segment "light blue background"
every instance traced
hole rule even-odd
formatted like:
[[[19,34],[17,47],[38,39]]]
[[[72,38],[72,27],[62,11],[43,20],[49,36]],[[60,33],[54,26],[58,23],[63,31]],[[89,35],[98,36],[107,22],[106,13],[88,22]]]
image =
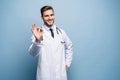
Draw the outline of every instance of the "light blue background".
[[[28,50],[31,41],[30,38],[32,34],[31,31],[31,25],[36,22],[37,26],[39,26],[43,23],[40,17],[40,14],[39,9],[44,5],[48,4],[53,6],[55,10],[55,23],[66,31],[72,41],[74,46],[74,50],[73,61],[71,66],[68,72],[68,80],[120,80],[120,0],[0,0],[0,55],[0,80],[35,80],[36,72],[37,60],[37,56],[36,58],[29,55]]]

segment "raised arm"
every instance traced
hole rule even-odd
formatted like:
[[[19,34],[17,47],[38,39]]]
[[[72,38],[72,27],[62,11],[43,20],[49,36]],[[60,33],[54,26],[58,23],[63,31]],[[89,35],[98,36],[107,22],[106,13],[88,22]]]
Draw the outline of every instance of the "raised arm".
[[[31,55],[36,56],[40,53],[41,45],[40,44],[43,33],[43,30],[41,28],[37,28],[35,23],[34,25],[33,23],[32,28],[31,30],[33,34],[32,39],[32,41],[30,47],[29,46],[29,51]]]

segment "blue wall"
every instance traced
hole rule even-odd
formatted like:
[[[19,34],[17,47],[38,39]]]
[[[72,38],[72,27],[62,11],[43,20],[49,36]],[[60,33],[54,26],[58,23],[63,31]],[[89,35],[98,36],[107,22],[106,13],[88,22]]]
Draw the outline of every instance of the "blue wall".
[[[37,59],[37,58],[29,56],[28,49],[30,45],[30,38],[32,34],[31,31],[31,26],[34,22],[35,23],[39,26],[43,23],[40,17],[40,14],[39,10],[43,5],[48,4],[53,6],[55,10],[55,15],[56,19],[55,23],[65,30],[68,34],[72,41],[74,45],[74,51],[73,62],[69,71],[68,72],[68,76],[69,80],[120,80],[120,0],[0,0],[0,52],[0,80],[35,80],[36,71]]]

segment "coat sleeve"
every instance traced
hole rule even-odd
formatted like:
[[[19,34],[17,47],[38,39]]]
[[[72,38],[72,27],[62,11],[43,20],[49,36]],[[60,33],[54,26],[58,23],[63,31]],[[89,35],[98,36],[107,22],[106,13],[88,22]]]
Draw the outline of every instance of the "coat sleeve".
[[[33,37],[32,35],[31,41],[32,39],[31,44],[28,51],[29,51],[29,52],[32,56],[36,56],[40,54],[41,44],[36,42],[35,39],[34,35]]]
[[[73,45],[71,41],[65,32],[62,30],[63,38],[65,42],[65,58],[66,64],[69,68],[70,66],[72,61],[73,49]]]

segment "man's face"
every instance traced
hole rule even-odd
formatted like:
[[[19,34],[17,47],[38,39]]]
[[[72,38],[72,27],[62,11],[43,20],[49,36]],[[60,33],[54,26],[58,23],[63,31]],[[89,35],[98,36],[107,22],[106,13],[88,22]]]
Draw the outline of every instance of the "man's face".
[[[48,27],[52,27],[52,26],[54,22],[54,14],[53,10],[46,10],[48,11],[44,11],[43,14],[42,18],[44,22],[44,24],[48,26]]]

